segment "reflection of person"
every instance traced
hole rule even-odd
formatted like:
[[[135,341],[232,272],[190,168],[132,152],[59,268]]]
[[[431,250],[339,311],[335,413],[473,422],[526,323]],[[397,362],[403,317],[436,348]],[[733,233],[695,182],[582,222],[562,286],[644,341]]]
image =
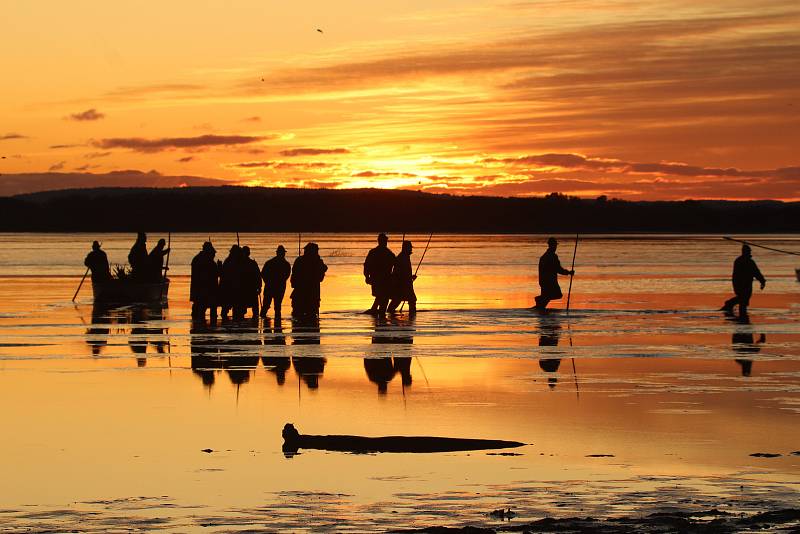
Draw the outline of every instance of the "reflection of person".
[[[292,364],[295,371],[306,384],[309,389],[319,389],[319,381],[323,374],[327,360],[321,356],[312,356],[304,355],[302,356],[292,356]],[[301,320],[295,319],[292,324],[292,345],[320,345],[320,330],[318,318],[314,317],[310,317]]]
[[[320,286],[328,268],[319,255],[319,246],[315,243],[307,243],[304,248],[304,254],[295,260],[291,275],[291,283],[293,290],[291,296],[293,317],[316,317],[319,313],[321,295]]]
[[[265,262],[261,271],[261,275],[264,282],[263,304],[260,316],[266,318],[266,312],[274,302],[275,318],[279,319],[281,315],[282,300],[283,300],[286,288],[286,283],[290,276],[291,271],[291,267],[289,263],[285,258],[286,254],[286,250],[283,245],[279,245],[276,250],[276,256]]]
[[[761,290],[763,290],[767,281],[752,258],[750,245],[742,245],[742,254],[734,261],[732,277],[732,283],[735,296],[727,300],[724,304],[721,310],[732,314],[734,306],[739,305],[739,317],[747,317],[747,309],[752,293],[752,283],[754,279],[759,281]]]
[[[388,307],[389,313],[394,313],[403,300],[409,303],[409,314],[416,314],[416,297],[413,284],[417,277],[413,272],[410,257],[413,251],[412,241],[403,241],[401,252],[396,256],[392,273],[392,299]]]
[[[90,347],[93,356],[100,356],[103,349],[107,346],[110,329],[108,325],[111,321],[108,315],[109,309],[103,305],[95,302],[92,309],[91,323],[90,327],[86,330],[87,337],[86,342]]]
[[[735,352],[743,354],[754,354],[760,352],[761,349],[759,345],[766,342],[766,335],[762,333],[756,342],[754,333],[751,331],[740,331],[732,333],[732,347]],[[751,376],[752,372],[752,360],[748,358],[738,358],[734,360],[741,368],[741,372],[742,376],[747,377]],[[749,325],[749,322],[744,323]]]
[[[555,238],[551,237],[548,240],[548,249],[540,258],[538,266],[539,283],[541,292],[535,299],[537,309],[544,310],[550,301],[560,299],[563,297],[558,281],[558,274],[565,275],[574,275],[574,270],[572,271],[563,268],[556,253],[558,243]]]
[[[372,294],[375,298],[372,307],[366,313],[379,314],[385,314],[391,295],[391,275],[395,259],[395,255],[388,247],[388,237],[382,232],[378,237],[378,246],[371,249],[367,255],[363,267],[363,273],[365,278],[365,282],[372,287]]]
[[[561,324],[557,315],[543,315],[540,321],[539,340],[538,345],[541,347],[555,347],[559,344],[561,329]],[[540,358],[538,363],[541,370],[547,373],[557,373],[561,362],[561,358]],[[557,376],[553,375],[548,377],[548,386],[553,389],[558,381]],[[543,353],[558,353],[558,351],[543,351]]]
[[[107,255],[101,248],[99,241],[93,241],[92,245],[92,249],[86,257],[84,262],[85,266],[89,268],[91,272],[91,278],[92,282],[101,282],[110,280],[111,278],[110,270]]]

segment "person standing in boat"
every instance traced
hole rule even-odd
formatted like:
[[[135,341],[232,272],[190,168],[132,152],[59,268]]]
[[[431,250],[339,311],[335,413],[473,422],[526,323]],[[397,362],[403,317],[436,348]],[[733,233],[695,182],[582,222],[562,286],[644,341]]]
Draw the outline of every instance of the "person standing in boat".
[[[319,248],[316,243],[310,242],[305,245],[303,255],[298,257],[294,263],[291,274],[291,285],[293,289],[291,294],[292,306],[292,315],[297,318],[313,318],[319,315],[321,296],[320,286],[328,268],[319,255]]]
[[[85,266],[90,269],[92,282],[104,282],[111,279],[111,275],[108,261],[106,253],[101,248],[99,241],[93,241],[92,246],[92,250],[86,257],[84,262]]]
[[[381,315],[385,314],[391,297],[392,281],[392,270],[395,259],[395,255],[388,247],[388,237],[382,232],[378,237],[378,246],[371,249],[367,255],[363,267],[363,273],[365,278],[365,282],[372,287],[372,294],[374,297],[374,301],[367,313]]]
[[[754,279],[759,281],[761,290],[765,289],[766,281],[752,257],[751,248],[746,244],[742,246],[742,253],[734,262],[732,276],[732,283],[735,295],[726,301],[721,309],[727,313],[732,313],[735,306],[739,304],[739,316],[743,318],[747,317],[747,309],[752,293],[752,283]]]
[[[164,257],[169,253],[170,249],[166,248],[166,241],[162,238],[157,243],[153,250],[149,253],[147,261],[148,265],[148,273],[147,280],[152,283],[159,283],[165,275],[164,270]]]
[[[244,310],[245,314],[248,309],[252,309],[252,318],[255,319],[259,317],[259,297],[261,292],[262,282],[260,270],[256,261],[250,257],[251,251],[249,246],[242,247],[243,259],[243,274],[244,278],[243,283]]]
[[[394,313],[401,302],[407,301],[409,306],[409,314],[416,314],[416,297],[413,284],[417,277],[413,272],[410,257],[413,251],[413,246],[411,241],[405,240],[402,244],[401,252],[396,256],[392,271],[392,299],[388,306],[388,313]]]
[[[147,238],[145,232],[139,232],[136,240],[134,244],[131,248],[128,255],[128,262],[131,268],[131,279],[142,279],[146,278],[147,267],[148,263],[148,255],[146,241]]]
[[[286,250],[283,245],[279,245],[276,250],[276,256],[265,262],[261,271],[261,275],[264,283],[263,303],[260,315],[262,318],[266,316],[267,311],[274,302],[275,318],[277,319],[281,317],[281,308],[286,288],[286,284],[291,274],[291,266],[285,258],[286,254]]]
[[[192,320],[202,322],[205,317],[206,309],[210,310],[210,318],[213,325],[217,320],[217,300],[219,273],[221,269],[221,263],[215,261],[215,250],[211,242],[205,242],[200,252],[192,259],[191,267],[190,299],[192,303]]]
[[[558,282],[558,274],[574,276],[574,270],[571,271],[563,268],[556,253],[558,243],[555,238],[551,237],[547,241],[548,245],[548,249],[540,258],[538,266],[539,283],[541,292],[539,296],[535,297],[535,308],[541,310],[546,309],[548,303],[552,300],[562,299],[563,295]]]

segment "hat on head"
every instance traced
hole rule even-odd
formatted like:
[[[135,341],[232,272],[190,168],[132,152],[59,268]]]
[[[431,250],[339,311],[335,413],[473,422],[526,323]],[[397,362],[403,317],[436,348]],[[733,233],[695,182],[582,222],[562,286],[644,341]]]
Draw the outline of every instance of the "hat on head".
[[[283,245],[279,245],[276,250],[277,253],[286,253],[286,250],[284,246]]]
[[[202,250],[206,251],[215,252],[216,252],[211,242],[207,241],[203,243]]]
[[[556,245],[558,244],[558,242],[554,237],[550,237],[547,241],[547,242],[549,246]]]
[[[742,253],[747,255],[751,254],[751,248],[749,245],[745,244],[742,247]]]
[[[100,244],[98,241],[93,241],[92,245],[92,249],[99,249],[101,245]]]

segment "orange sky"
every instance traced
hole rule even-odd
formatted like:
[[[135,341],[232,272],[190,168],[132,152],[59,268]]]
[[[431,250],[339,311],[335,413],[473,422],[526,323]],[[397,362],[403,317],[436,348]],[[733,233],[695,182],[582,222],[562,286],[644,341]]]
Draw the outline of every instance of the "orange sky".
[[[626,0],[387,1],[277,2],[263,0],[142,2],[5,0],[0,21],[0,70],[0,173],[84,172],[100,174],[127,169],[214,178],[255,185],[323,187],[404,187],[428,191],[501,195],[541,195],[554,191],[585,196],[606,195],[632,199],[735,198],[800,199],[800,4],[796,1],[725,0],[653,2]]]

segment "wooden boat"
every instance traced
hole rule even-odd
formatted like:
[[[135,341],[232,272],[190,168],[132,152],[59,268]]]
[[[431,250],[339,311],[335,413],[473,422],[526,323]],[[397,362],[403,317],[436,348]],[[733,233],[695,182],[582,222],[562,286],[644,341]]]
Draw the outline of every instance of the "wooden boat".
[[[168,278],[164,278],[161,282],[149,283],[136,282],[128,280],[122,280],[114,279],[104,282],[92,282],[94,301],[98,302],[131,303],[151,303],[166,302],[167,300],[170,282]]]

